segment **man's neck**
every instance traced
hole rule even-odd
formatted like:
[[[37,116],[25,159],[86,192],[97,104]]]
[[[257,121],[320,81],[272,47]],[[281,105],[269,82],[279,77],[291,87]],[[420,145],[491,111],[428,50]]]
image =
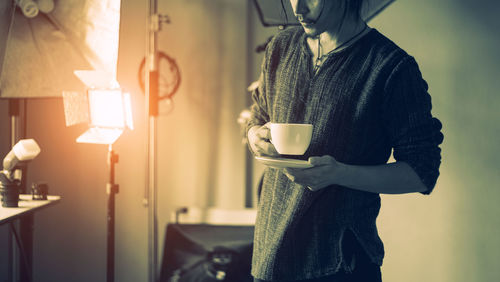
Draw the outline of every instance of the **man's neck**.
[[[346,19],[342,25],[338,28],[333,28],[321,33],[319,37],[322,48],[323,48],[322,53],[327,53],[338,48],[340,46],[344,44],[352,39],[365,29],[366,23],[361,20],[350,20]]]

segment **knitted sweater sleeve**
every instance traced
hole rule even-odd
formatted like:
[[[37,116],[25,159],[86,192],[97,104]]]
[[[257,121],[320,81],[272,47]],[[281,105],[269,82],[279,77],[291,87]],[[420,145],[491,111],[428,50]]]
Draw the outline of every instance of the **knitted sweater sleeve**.
[[[416,61],[411,56],[407,56],[398,63],[387,80],[384,91],[383,117],[393,150],[394,158],[398,161],[403,161],[409,164],[417,174],[427,189],[423,194],[431,194],[439,175],[439,168],[441,161],[441,150],[439,146],[443,140],[443,135],[441,131],[442,125],[440,121],[431,115],[432,106],[427,83],[422,77]]]
[[[250,108],[251,113],[251,117],[248,122],[246,128],[246,133],[253,126],[258,125],[262,125],[271,120],[267,111],[267,102],[265,93],[266,87],[265,77],[268,70],[268,66],[270,59],[270,54],[274,44],[275,38],[267,44],[265,55],[261,67],[261,71],[260,76],[258,80],[258,86],[251,92],[252,98],[252,104]]]

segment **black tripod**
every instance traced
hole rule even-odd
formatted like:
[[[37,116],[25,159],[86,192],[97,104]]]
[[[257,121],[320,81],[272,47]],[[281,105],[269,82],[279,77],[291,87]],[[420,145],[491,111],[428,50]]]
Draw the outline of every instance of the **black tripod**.
[[[115,268],[114,265],[115,249],[114,245],[115,241],[115,194],[119,193],[119,188],[118,184],[115,184],[115,164],[118,163],[119,157],[112,149],[111,143],[109,146],[107,162],[109,167],[109,181],[106,187],[106,191],[108,195],[107,218],[107,282],[114,282],[114,272]]]

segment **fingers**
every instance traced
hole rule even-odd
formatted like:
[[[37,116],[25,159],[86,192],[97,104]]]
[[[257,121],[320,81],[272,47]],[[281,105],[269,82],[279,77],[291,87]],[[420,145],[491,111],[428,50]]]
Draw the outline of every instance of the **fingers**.
[[[270,141],[271,136],[270,131],[269,125],[266,124],[252,131],[252,137],[249,137],[249,142],[251,142],[251,146],[255,154],[260,156],[264,155],[271,156],[279,156],[279,154],[276,150],[274,146]]]
[[[287,177],[290,181],[295,182],[295,178],[296,178],[294,173],[292,169],[288,168],[285,168],[283,171],[283,172]]]
[[[320,182],[321,181],[317,174],[312,171],[315,168],[308,168],[304,169],[298,168],[284,168],[283,172],[290,180],[296,183],[304,185],[313,185]]]
[[[287,168],[283,170],[284,173],[290,180],[291,181],[304,186],[309,190],[313,192],[317,191],[327,186],[329,186],[318,178],[308,178],[305,171],[308,169],[295,169]]]
[[[269,141],[271,138],[270,129],[267,127],[264,126],[257,130],[256,135],[258,138]]]
[[[337,166],[337,162],[333,157],[329,156],[324,156],[320,157],[310,157],[309,162],[314,165],[312,168],[301,169],[297,168],[286,168],[282,171],[287,177],[290,181],[294,182],[303,186],[311,191],[316,191],[324,188],[336,183],[334,177]]]
[[[328,186],[329,185],[325,185],[309,186],[309,185],[305,187],[312,192],[315,192],[320,190]]]
[[[333,164],[335,161],[336,160],[332,157],[328,155],[324,155],[326,156],[316,157],[311,157],[309,158],[309,162],[314,166],[326,165]]]
[[[256,154],[257,153],[259,155],[278,156],[279,154],[276,150],[274,146],[268,141],[267,141],[264,139],[259,139],[255,144],[257,148]]]
[[[305,172],[303,171],[308,169],[299,169],[289,168],[285,168],[283,171],[283,172],[291,181],[299,184],[303,184],[306,182],[307,182],[308,177],[307,173],[303,173]]]

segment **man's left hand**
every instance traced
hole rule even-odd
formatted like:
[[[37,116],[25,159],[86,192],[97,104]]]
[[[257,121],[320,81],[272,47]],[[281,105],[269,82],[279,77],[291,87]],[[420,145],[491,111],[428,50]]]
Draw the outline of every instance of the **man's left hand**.
[[[314,167],[304,169],[294,168],[288,168],[284,169],[285,175],[292,181],[307,187],[310,191],[317,191],[330,185],[337,184],[342,168],[342,164],[334,159],[332,156],[326,155],[319,157],[310,157],[309,161]]]

